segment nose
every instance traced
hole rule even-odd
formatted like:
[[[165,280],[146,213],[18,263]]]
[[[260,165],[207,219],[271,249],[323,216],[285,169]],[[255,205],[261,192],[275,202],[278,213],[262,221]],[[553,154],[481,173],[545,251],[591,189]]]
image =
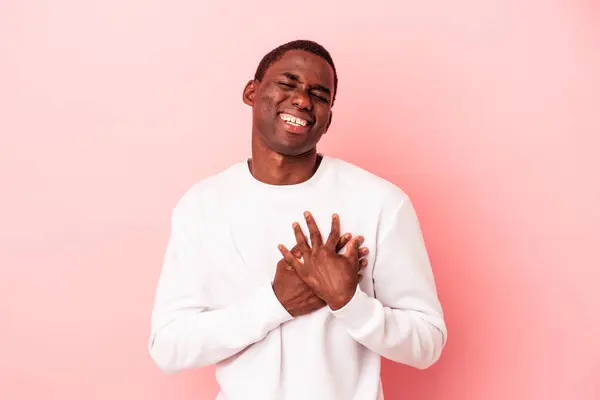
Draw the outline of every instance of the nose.
[[[310,95],[303,90],[300,89],[295,91],[293,96],[291,100],[292,100],[292,104],[296,107],[301,110],[311,111],[313,106],[312,101]]]

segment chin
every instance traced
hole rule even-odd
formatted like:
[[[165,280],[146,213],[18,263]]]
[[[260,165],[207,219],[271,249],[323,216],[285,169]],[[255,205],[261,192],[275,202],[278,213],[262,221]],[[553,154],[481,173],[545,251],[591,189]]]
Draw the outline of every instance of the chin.
[[[277,152],[284,155],[289,156],[296,156],[301,155],[308,152],[316,146],[312,143],[308,143],[304,140],[299,141],[297,140],[285,140],[288,138],[284,138],[278,137],[271,148]]]
[[[313,148],[301,148],[282,146],[277,146],[274,150],[278,153],[282,155],[292,157],[296,157],[306,153],[310,151]]]
[[[273,151],[284,156],[295,157],[305,154],[311,151],[316,147],[316,143],[312,135],[295,135],[283,130],[276,129],[269,134],[263,134],[259,136],[260,140],[264,146]]]

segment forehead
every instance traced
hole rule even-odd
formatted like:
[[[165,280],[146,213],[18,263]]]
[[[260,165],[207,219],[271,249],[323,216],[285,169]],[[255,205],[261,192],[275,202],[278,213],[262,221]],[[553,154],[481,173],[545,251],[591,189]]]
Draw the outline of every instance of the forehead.
[[[325,59],[312,53],[300,50],[289,50],[282,57],[271,65],[266,71],[265,76],[268,77],[278,75],[287,72],[298,76],[301,80],[330,87],[333,87],[334,81],[333,69]]]

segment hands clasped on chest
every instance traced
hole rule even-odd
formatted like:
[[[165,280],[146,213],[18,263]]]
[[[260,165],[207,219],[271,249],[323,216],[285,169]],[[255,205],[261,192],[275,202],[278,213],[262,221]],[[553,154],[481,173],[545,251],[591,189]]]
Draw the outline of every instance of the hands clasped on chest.
[[[310,313],[327,305],[333,310],[340,309],[350,301],[354,295],[358,284],[362,278],[361,271],[367,264],[366,256],[369,251],[367,247],[359,248],[364,241],[362,236],[353,237],[348,233],[340,236],[340,220],[337,214],[332,215],[332,225],[330,233],[325,243],[313,217],[309,211],[304,213],[310,236],[310,246],[298,222],[294,222],[293,228],[297,244],[289,251],[283,244],[278,246],[283,258],[278,262],[273,285],[275,294],[285,309],[294,317]],[[342,248],[347,245],[346,251],[342,254],[339,253]]]

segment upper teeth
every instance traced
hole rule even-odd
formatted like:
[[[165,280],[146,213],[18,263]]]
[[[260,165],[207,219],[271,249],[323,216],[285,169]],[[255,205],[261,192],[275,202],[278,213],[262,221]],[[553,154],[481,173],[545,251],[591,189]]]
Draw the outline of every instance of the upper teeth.
[[[307,125],[307,121],[303,119],[295,117],[291,115],[287,114],[280,114],[280,118],[285,121],[294,125],[301,126],[305,126]]]

